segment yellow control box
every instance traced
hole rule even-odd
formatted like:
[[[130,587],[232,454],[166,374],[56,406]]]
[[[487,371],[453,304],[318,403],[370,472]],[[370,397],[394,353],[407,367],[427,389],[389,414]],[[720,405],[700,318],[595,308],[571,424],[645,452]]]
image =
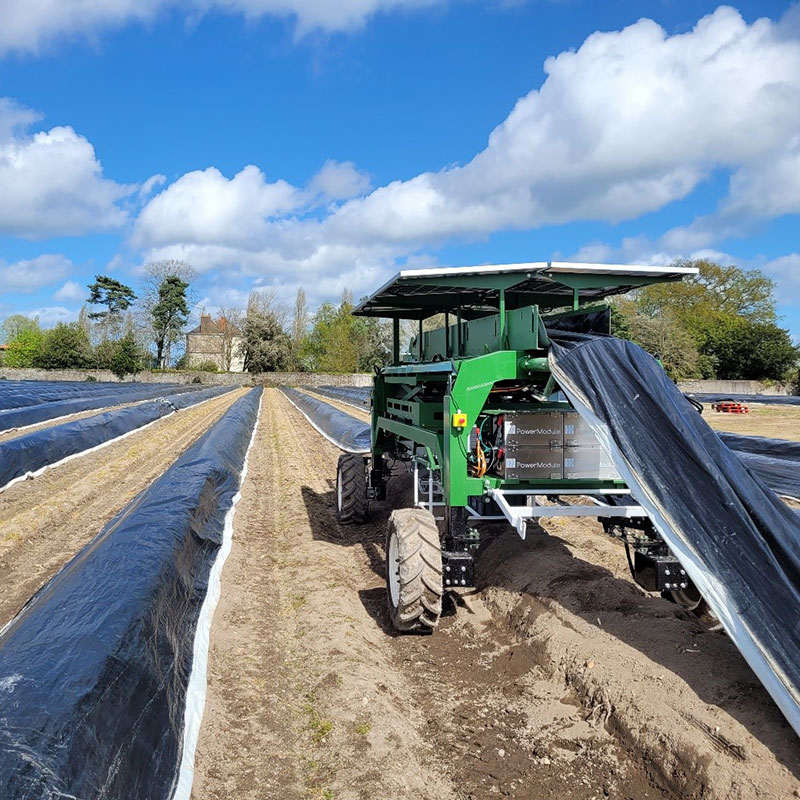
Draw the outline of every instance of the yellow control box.
[[[465,428],[467,425],[467,415],[460,412],[453,414],[452,421],[453,427],[460,428]]]

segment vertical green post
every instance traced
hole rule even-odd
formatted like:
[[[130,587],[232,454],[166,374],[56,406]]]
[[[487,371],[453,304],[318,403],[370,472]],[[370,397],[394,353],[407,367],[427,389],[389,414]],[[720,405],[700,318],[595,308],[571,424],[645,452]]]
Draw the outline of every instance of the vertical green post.
[[[451,350],[450,324],[449,319],[449,312],[446,311],[444,315],[445,327],[445,357],[449,359],[452,355]]]
[[[499,289],[499,320],[500,324],[499,333],[500,347],[505,348],[506,319],[505,289]]]
[[[419,320],[418,335],[418,347],[419,361],[422,362],[423,360],[423,320],[421,319]]]
[[[392,322],[393,334],[392,357],[392,363],[396,365],[400,363],[400,321],[399,317],[393,317]]]
[[[579,310],[580,294],[578,288],[573,288],[573,310]]]
[[[457,351],[456,355],[460,358],[463,354],[462,339],[462,324],[461,307],[460,302],[457,308],[457,312],[456,316],[457,322]]]

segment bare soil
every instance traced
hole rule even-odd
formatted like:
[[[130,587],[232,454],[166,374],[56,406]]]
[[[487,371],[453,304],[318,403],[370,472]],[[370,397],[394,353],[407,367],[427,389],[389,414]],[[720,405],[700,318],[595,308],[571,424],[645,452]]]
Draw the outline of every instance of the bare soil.
[[[109,520],[171,465],[178,456],[216,421],[245,390],[231,392],[163,418],[150,426],[106,447],[47,470],[37,478],[16,483],[0,494],[0,584],[4,587],[0,597],[0,626],[6,623],[49,578],[96,535]]]
[[[800,441],[800,406],[756,405],[750,404],[748,414],[736,414],[715,412],[708,403],[703,410],[703,417],[712,428],[744,435],[752,435],[796,441]]]
[[[367,525],[343,528],[336,523],[333,498],[337,450],[318,435],[278,390],[266,389],[259,428],[235,524],[233,550],[223,573],[223,592],[212,630],[208,701],[198,749],[195,800],[283,798],[518,798],[743,800],[800,796],[798,740],[729,641],[662,599],[646,596],[627,578],[623,550],[594,521],[552,520],[523,542],[506,526],[486,543],[478,563],[478,592],[452,598],[433,637],[395,636],[385,614],[383,535],[390,505],[375,504]],[[398,476],[393,490],[397,504],[404,503],[408,483]]]

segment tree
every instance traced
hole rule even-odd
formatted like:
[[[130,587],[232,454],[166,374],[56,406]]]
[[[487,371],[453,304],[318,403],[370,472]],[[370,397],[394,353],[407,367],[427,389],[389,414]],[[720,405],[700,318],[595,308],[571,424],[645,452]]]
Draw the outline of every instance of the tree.
[[[219,311],[219,320],[218,325],[222,339],[222,351],[223,367],[224,371],[230,371],[234,358],[240,355],[241,340],[245,322],[245,313],[241,308],[221,307]]]
[[[392,323],[372,318],[353,317],[352,295],[346,290],[338,307],[330,303],[323,303],[313,317],[312,328],[301,349],[301,357],[310,368],[317,371],[336,373],[350,373],[358,371],[370,371],[389,362],[392,348]]]
[[[59,323],[45,333],[37,352],[34,362],[35,366],[47,369],[59,369],[82,368],[90,366],[92,362],[92,353],[89,340],[84,331],[80,329],[76,323]]]
[[[162,280],[158,290],[158,300],[152,308],[151,312],[152,320],[152,329],[154,333],[156,348],[156,358],[158,366],[162,368],[170,363],[170,353],[171,345],[179,339],[189,314],[186,293],[189,284],[176,275],[169,275]]]
[[[629,338],[641,346],[661,362],[668,375],[675,380],[700,377],[701,373],[701,357],[690,334],[669,314],[664,314],[658,317],[652,317],[637,315],[630,321]]]
[[[111,369],[113,360],[117,350],[118,341],[108,339],[104,339],[98,343],[94,349],[94,364],[97,369]]]
[[[800,350],[793,345],[788,331],[772,323],[760,323],[744,317],[725,316],[719,319],[707,328],[704,350],[714,361],[716,373],[730,379],[753,380],[781,380],[789,378],[800,357]]]
[[[291,353],[292,369],[299,370],[304,367],[302,356],[303,344],[308,332],[308,322],[309,316],[307,302],[304,290],[301,286],[297,292],[292,319],[291,334]]]
[[[107,311],[89,312],[88,319],[101,322],[102,332],[102,338],[109,338],[119,326],[122,321],[124,312],[128,309],[136,298],[136,295],[131,288],[108,276],[97,275],[94,283],[88,285],[90,292],[88,302],[93,305],[105,305]]]
[[[696,266],[700,274],[679,282],[656,284],[643,288],[615,301],[612,314],[612,326],[616,335],[626,335],[662,359],[673,377],[740,378],[745,372],[750,375],[774,376],[792,362],[788,334],[777,326],[773,281],[757,270],[744,270],[735,266],[722,266],[706,260],[673,262],[675,266]],[[749,341],[747,353],[737,345],[737,341]],[[757,336],[764,337],[763,347],[755,340]]]
[[[359,352],[356,366],[358,371],[369,372],[386,365],[391,361],[393,336],[392,323],[373,317],[354,317],[354,326],[359,346]]]
[[[253,373],[275,371],[287,368],[290,356],[290,340],[284,329],[282,311],[274,305],[274,293],[253,291],[250,296],[243,329],[242,346],[244,357],[244,370]]]
[[[86,303],[84,303],[80,309],[77,322],[78,326],[86,333],[87,337],[91,338],[91,322],[89,318],[89,311]]]
[[[358,342],[353,334],[353,318],[350,313],[351,307],[343,303],[339,308],[330,303],[323,303],[314,315],[311,331],[306,342],[305,351],[313,370],[334,373],[356,372],[359,352]]]
[[[39,331],[38,317],[32,318],[19,314],[13,314],[5,319],[0,330],[0,338],[7,344],[11,344],[22,332]]]
[[[111,360],[110,369],[119,380],[123,380],[126,375],[139,373],[143,366],[143,355],[132,333],[128,333],[115,343],[115,351]]]
[[[35,366],[37,357],[44,335],[36,321],[27,320],[34,323],[30,326],[23,326],[13,329],[17,331],[13,338],[7,339],[8,347],[4,361],[5,366],[23,368],[29,368]]]
[[[745,270],[735,266],[724,266],[703,259],[694,261],[678,260],[671,265],[678,267],[698,267],[698,275],[676,282],[654,284],[637,291],[634,295],[638,311],[651,317],[665,310],[671,311],[680,322],[692,332],[712,318],[722,315],[746,317],[756,322],[775,322],[777,318],[773,292],[776,285],[759,270]]]

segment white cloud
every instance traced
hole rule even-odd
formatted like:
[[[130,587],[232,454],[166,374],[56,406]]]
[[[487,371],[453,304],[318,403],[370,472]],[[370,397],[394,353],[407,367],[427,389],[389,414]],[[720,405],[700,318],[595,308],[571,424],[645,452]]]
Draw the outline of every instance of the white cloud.
[[[136,223],[133,239],[135,244],[162,245],[177,241],[199,244],[227,244],[249,242],[262,239],[271,220],[298,207],[302,201],[302,195],[296,188],[281,180],[270,184],[258,167],[250,165],[229,180],[216,168],[187,173],[150,201],[142,211]]]
[[[352,198],[366,193],[370,187],[370,177],[359,171],[352,162],[339,162],[328,160],[310,182],[309,189],[312,195],[317,196],[330,200],[339,200]]]
[[[56,291],[53,296],[55,300],[79,302],[84,301],[88,292],[87,288],[73,281],[69,280],[63,284],[61,288]]]
[[[69,127],[55,127],[49,130],[28,134],[27,129],[39,117],[36,113],[20,107],[7,98],[0,101],[0,233],[35,239],[58,235],[76,235],[94,231],[118,228],[126,221],[126,212],[117,204],[133,190],[105,178],[92,144]]]
[[[800,253],[792,253],[780,257],[765,261],[761,267],[765,273],[775,280],[778,286],[778,300],[784,304],[800,304]]]
[[[2,6],[3,22],[0,26],[0,53],[12,51],[38,51],[49,42],[66,37],[95,35],[102,30],[116,28],[128,23],[150,20],[160,12],[176,9],[189,17],[213,11],[242,15],[249,20],[269,16],[294,19],[300,34],[316,29],[327,31],[342,31],[359,27],[376,13],[444,4],[445,0],[329,0],[4,0]]]
[[[632,219],[685,197],[716,169],[733,172],[730,204],[760,191],[759,179],[770,167],[780,173],[781,182],[772,182],[771,213],[791,207],[800,179],[781,160],[800,129],[800,42],[788,25],[761,19],[749,26],[735,9],[722,7],[684,34],[669,36],[654,22],[643,19],[621,31],[591,34],[577,51],[564,52],[545,61],[546,81],[523,98],[490,136],[487,146],[468,163],[390,183],[360,197],[366,186],[352,165],[328,164],[304,192],[281,182],[271,183],[252,165],[229,181],[214,168],[185,175],[148,202],[137,223],[133,242],[152,258],[181,257],[204,271],[223,269],[289,284],[310,280],[317,286],[353,281],[356,295],[362,280],[391,271],[396,260],[456,237],[469,240],[507,229],[526,229],[578,220],[618,221]],[[709,247],[710,237],[676,233],[683,243],[663,241],[664,253]],[[322,212],[311,214],[312,195],[321,191],[339,199]]]
[[[67,276],[72,268],[72,262],[63,255],[53,254],[44,254],[33,259],[27,260],[21,260],[7,265],[0,259],[0,292],[30,292],[55,283]]]
[[[32,319],[38,319],[41,326],[47,328],[55,326],[59,322],[72,322],[76,320],[78,314],[77,310],[67,308],[63,306],[48,306],[17,312]]]

